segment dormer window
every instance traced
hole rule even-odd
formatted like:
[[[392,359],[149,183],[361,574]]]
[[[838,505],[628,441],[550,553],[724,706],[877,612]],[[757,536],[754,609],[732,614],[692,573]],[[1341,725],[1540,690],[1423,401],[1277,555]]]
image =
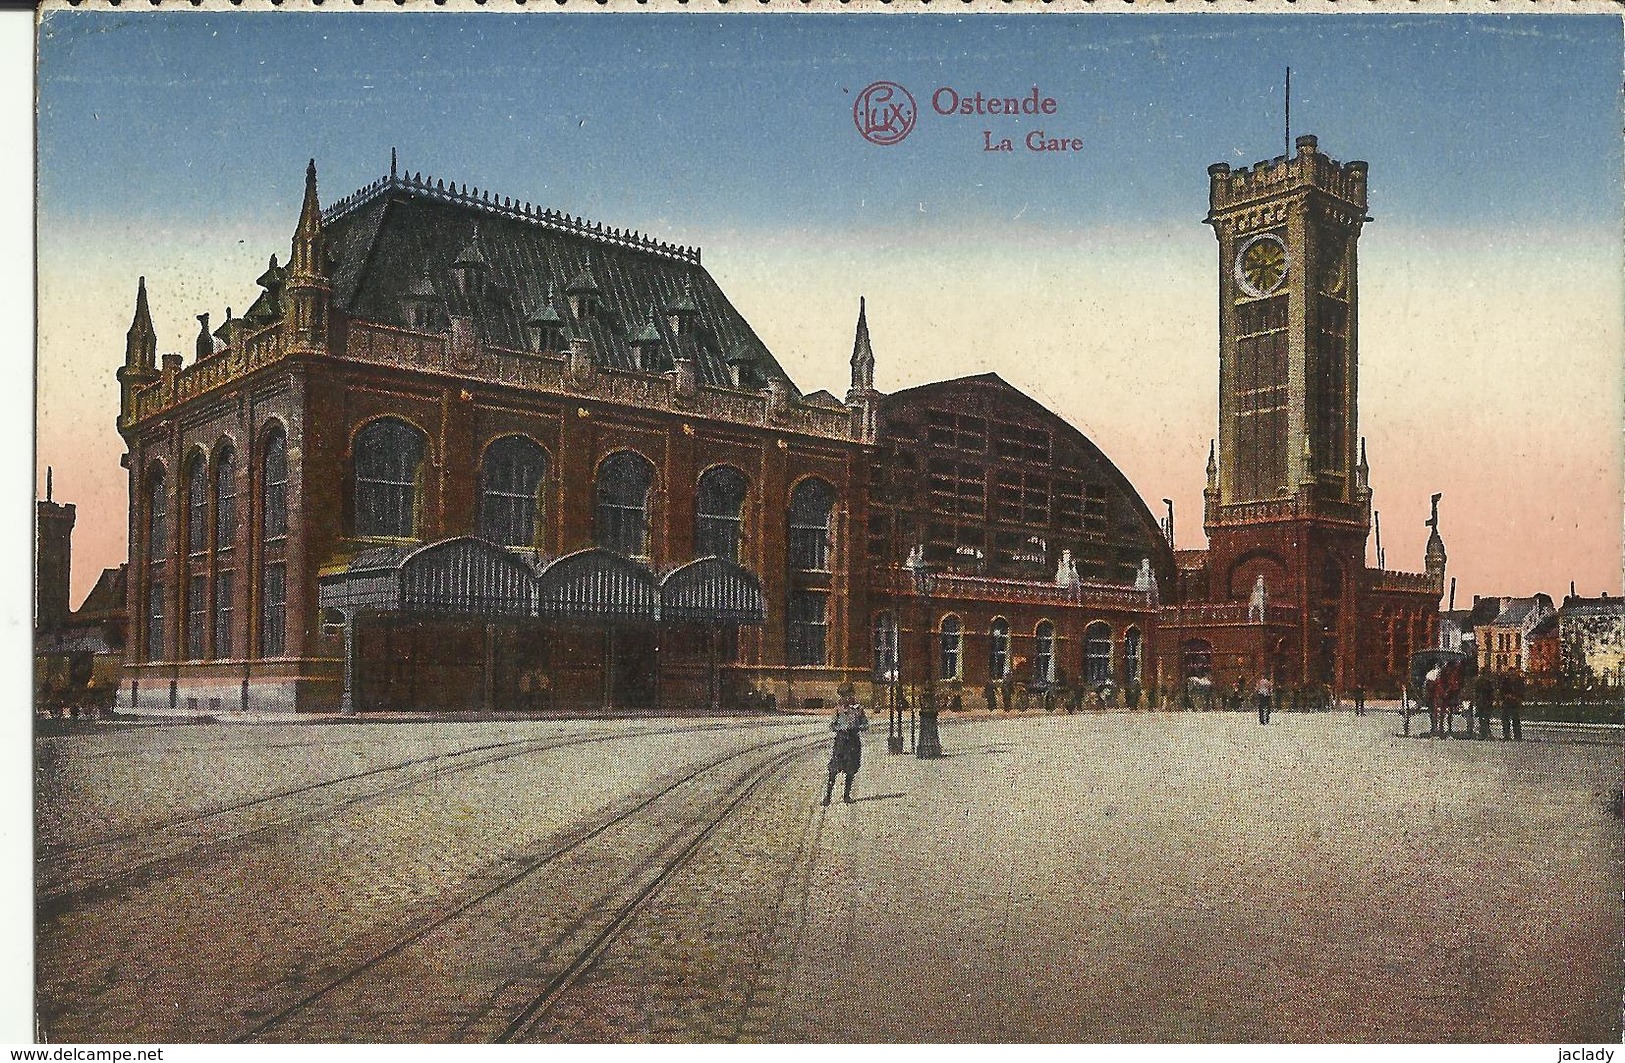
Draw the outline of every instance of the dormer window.
[[[760,386],[756,355],[742,340],[730,350],[725,359],[728,366],[735,387],[753,390]]]
[[[479,247],[478,227],[476,223],[470,239],[454,261],[452,267],[453,280],[459,292],[466,297],[477,294],[483,284],[489,265]]]
[[[669,328],[673,337],[684,338],[692,335],[700,311],[694,297],[691,282],[685,282],[684,289],[675,301],[666,308]]]
[[[596,313],[596,303],[600,290],[592,271],[590,254],[586,259],[583,268],[566,286],[566,295],[569,299],[571,315],[578,321],[586,321]]]
[[[629,343],[635,355],[637,367],[644,371],[655,371],[658,347],[662,341],[652,313],[644,327],[629,339]]]
[[[526,337],[531,352],[546,353],[558,350],[563,335],[563,319],[554,307],[554,292],[550,285],[546,299],[527,315],[525,322]]]
[[[403,299],[403,314],[407,327],[418,330],[427,331],[434,329],[439,317],[440,299],[426,271],[408,289]]]

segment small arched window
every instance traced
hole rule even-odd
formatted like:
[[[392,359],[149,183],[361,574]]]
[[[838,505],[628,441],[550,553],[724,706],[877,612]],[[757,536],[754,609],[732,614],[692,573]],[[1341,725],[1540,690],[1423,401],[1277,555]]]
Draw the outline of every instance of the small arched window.
[[[229,549],[234,543],[237,531],[237,488],[234,450],[228,445],[221,449],[215,463],[215,495],[214,538],[216,550]]]
[[[806,571],[829,571],[832,544],[832,516],[835,498],[834,489],[822,480],[810,479],[799,484],[792,494],[789,512],[788,557],[790,569]]]
[[[149,473],[146,496],[148,559],[153,562],[162,562],[168,554],[168,515],[166,493],[166,477],[162,466],[154,466]]]
[[[1131,627],[1124,635],[1124,664],[1125,682],[1138,682],[1142,677],[1142,636],[1140,630],[1136,627]]]
[[[263,510],[262,531],[263,539],[268,542],[285,538],[288,528],[288,468],[286,436],[280,427],[274,427],[265,438],[262,457],[262,504]]]
[[[354,451],[354,475],[355,533],[359,536],[413,538],[417,535],[419,477],[425,448],[422,434],[404,422],[387,419],[370,423],[356,435]]]
[[[201,455],[194,455],[187,464],[185,478],[187,506],[186,538],[185,551],[191,554],[199,554],[207,549],[207,536],[208,496],[205,463]]]
[[[542,500],[541,487],[546,473],[546,454],[540,446],[528,438],[513,436],[496,440],[486,450],[482,465],[481,484],[480,535],[490,541],[504,546],[537,547],[542,523]]]
[[[1098,621],[1086,627],[1084,637],[1085,659],[1084,675],[1087,682],[1094,683],[1107,682],[1111,677],[1111,631],[1107,624]]]
[[[958,616],[948,615],[941,620],[939,627],[939,643],[940,649],[939,678],[943,680],[952,680],[960,678],[962,674],[963,642],[962,624]]]
[[[1047,685],[1054,681],[1055,628],[1052,622],[1046,620],[1039,622],[1035,629],[1035,648],[1033,662],[1033,683]]]
[[[698,482],[696,504],[695,553],[697,557],[715,556],[737,563],[742,539],[742,513],[748,485],[743,474],[730,467],[720,465],[705,472]]]
[[[898,664],[898,629],[895,615],[889,612],[882,612],[875,615],[873,627],[873,647],[874,677],[877,682],[894,682],[899,679]]]
[[[641,456],[627,450],[609,456],[600,466],[596,486],[596,516],[595,539],[598,546],[637,560],[646,560],[650,557],[649,512],[649,496],[653,480],[652,466]]]
[[[1008,674],[1010,655],[1010,627],[1008,621],[1002,618],[994,619],[990,629],[989,679],[993,681],[1000,681]]]

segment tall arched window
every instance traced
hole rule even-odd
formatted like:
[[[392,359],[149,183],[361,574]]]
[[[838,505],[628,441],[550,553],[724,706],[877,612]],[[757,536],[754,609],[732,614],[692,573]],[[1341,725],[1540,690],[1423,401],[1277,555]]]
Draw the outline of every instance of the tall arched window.
[[[939,678],[943,680],[959,679],[962,675],[963,639],[962,623],[958,617],[950,614],[942,619],[939,626],[940,659],[939,664]]]
[[[546,471],[546,454],[538,444],[526,437],[512,436],[496,440],[486,450],[482,464],[479,534],[490,541],[504,546],[533,547],[538,545],[542,514],[541,487]]]
[[[226,659],[232,657],[235,607],[235,573],[231,568],[238,525],[235,453],[230,444],[224,444],[218,451],[214,464],[214,526],[215,572],[213,578],[212,608],[213,612],[211,658]]]
[[[262,538],[268,542],[285,538],[288,528],[288,469],[286,436],[280,427],[274,427],[265,437],[262,458]]]
[[[204,656],[205,630],[208,619],[207,594],[207,565],[209,497],[206,464],[201,455],[193,455],[186,465],[185,478],[186,505],[185,546],[187,569],[181,588],[185,591],[184,614],[184,658],[190,660],[201,660]]]
[[[163,467],[154,465],[149,472],[146,495],[147,556],[150,562],[162,563],[168,554],[168,515],[166,493],[166,478]]]
[[[1084,676],[1086,681],[1092,683],[1101,683],[1111,679],[1111,630],[1106,623],[1097,621],[1086,627],[1084,637],[1085,660],[1084,665]]]
[[[205,552],[208,545],[207,535],[208,495],[205,463],[201,455],[194,455],[187,463],[185,476],[187,508],[185,552],[195,555]]]
[[[355,533],[359,536],[414,538],[417,534],[418,482],[425,448],[422,434],[404,422],[388,419],[370,423],[356,435],[354,450],[354,493]]]
[[[1138,627],[1130,627],[1124,637],[1124,674],[1125,682],[1138,682],[1142,677],[1142,636]]]
[[[237,489],[235,462],[235,453],[231,446],[227,445],[220,450],[215,462],[215,492],[214,541],[216,550],[229,549],[234,543],[237,531],[237,509],[236,505]]]
[[[258,654],[262,657],[279,657],[286,653],[286,542],[288,531],[288,496],[289,474],[286,435],[281,427],[273,425],[266,434],[262,445],[260,487],[261,522],[258,552],[258,613],[252,631],[257,633]]]
[[[1008,674],[1010,654],[1010,629],[1008,621],[1003,618],[996,618],[990,626],[989,678],[993,681],[1000,681]]]
[[[805,571],[828,571],[832,544],[832,516],[835,498],[834,489],[822,480],[810,479],[799,484],[792,494],[789,512],[788,556],[790,568]]]
[[[167,642],[165,601],[167,590],[165,575],[169,544],[166,476],[163,467],[155,464],[149,470],[143,499],[147,545],[146,586],[145,599],[142,603],[145,625],[144,658],[149,661],[165,660]]]
[[[1039,684],[1048,684],[1053,682],[1055,677],[1054,664],[1055,638],[1053,622],[1045,620],[1038,623],[1035,629],[1035,646],[1032,675],[1033,682]]]
[[[622,451],[610,456],[599,467],[596,489],[596,515],[595,540],[598,546],[634,559],[647,560],[650,555],[649,497],[653,479],[653,468],[647,460],[634,452]]]
[[[897,622],[893,613],[882,612],[875,615],[873,628],[874,638],[873,643],[874,679],[879,682],[896,682],[900,676],[898,669],[898,647],[899,643]]]
[[[697,557],[717,556],[738,563],[742,534],[742,513],[748,485],[743,474],[730,467],[720,465],[705,472],[699,480],[696,502],[695,553]]]

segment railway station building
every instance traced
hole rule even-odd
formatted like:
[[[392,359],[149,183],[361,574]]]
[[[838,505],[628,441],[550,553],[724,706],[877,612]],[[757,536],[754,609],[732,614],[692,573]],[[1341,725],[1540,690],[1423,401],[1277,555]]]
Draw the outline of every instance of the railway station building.
[[[882,394],[861,302],[845,397],[799,390],[689,248],[399,169],[322,209],[312,162],[287,263],[272,258],[248,310],[200,320],[192,357],[159,353],[142,281],[118,378],[130,497],[123,706],[369,711],[822,708],[843,682],[978,698],[986,688],[1156,690],[1270,674],[1280,683],[1383,690],[1432,637],[1446,559],[1435,513],[1424,573],[1366,566],[1372,490],[1357,432],[1356,240],[1365,218],[1365,164],[1333,162],[1302,137],[1297,155],[1238,171],[1210,167],[1213,224],[1220,251],[1219,435],[1207,468],[1206,551],[1180,551],[1118,468],[1079,430],[992,373]]]
[[[868,632],[856,537],[865,526],[863,475],[874,415],[865,403],[799,391],[701,265],[699,251],[398,170],[322,210],[312,163],[288,263],[270,262],[252,306],[215,327],[201,314],[194,359],[157,352],[145,287],[140,285],[120,379],[130,490],[130,653],[120,702],[216,709],[256,706],[309,710],[614,709],[739,705],[748,695],[827,699],[841,681],[863,677]]]

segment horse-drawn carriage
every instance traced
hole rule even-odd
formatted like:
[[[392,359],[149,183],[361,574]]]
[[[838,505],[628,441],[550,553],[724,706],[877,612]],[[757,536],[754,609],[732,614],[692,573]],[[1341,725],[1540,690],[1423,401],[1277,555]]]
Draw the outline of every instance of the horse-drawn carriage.
[[[1477,672],[1476,660],[1468,654],[1448,649],[1428,649],[1415,652],[1410,658],[1407,679],[1401,694],[1401,709],[1405,735],[1411,735],[1411,716],[1420,712],[1430,717],[1430,730],[1441,729],[1447,733],[1454,733],[1456,714],[1463,717],[1463,733],[1470,736],[1472,728],[1470,706],[1464,699]]]

